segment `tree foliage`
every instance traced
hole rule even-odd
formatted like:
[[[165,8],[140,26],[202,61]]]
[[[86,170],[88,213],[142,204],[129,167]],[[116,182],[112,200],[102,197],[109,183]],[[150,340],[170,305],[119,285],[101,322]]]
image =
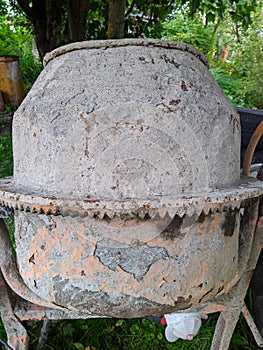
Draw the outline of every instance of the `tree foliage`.
[[[76,41],[126,37],[150,37],[167,39],[186,42],[200,49],[209,59],[212,72],[233,104],[251,107],[263,108],[261,100],[263,89],[260,83],[263,77],[262,49],[263,41],[261,30],[262,26],[262,0],[172,0],[168,1],[158,0],[110,0],[106,1],[98,0],[51,0],[47,1],[33,0],[10,0],[13,10],[12,17],[5,15],[0,23],[0,49],[2,53],[18,54],[21,58],[22,66],[26,82],[37,75],[30,71],[35,59],[32,55],[32,30],[35,35],[37,45],[41,59],[46,52],[61,45]],[[7,11],[7,2],[0,0],[0,10]],[[15,30],[10,30],[10,24],[13,24],[15,18]],[[26,43],[22,43],[21,35]]]
[[[0,0],[0,16],[8,14],[7,13],[7,5],[5,1],[4,0]]]
[[[241,23],[243,26],[247,27],[252,22],[253,14],[259,3],[259,0],[190,0],[192,1],[185,0],[181,0],[185,5],[189,4],[189,10],[191,15],[197,12],[204,14],[207,22],[213,22],[219,18],[224,19],[226,15],[230,15],[232,21]]]
[[[214,27],[209,25],[204,25],[202,18],[199,16],[195,16],[191,18],[186,16],[182,13],[178,12],[171,19],[162,23],[162,27],[163,33],[162,38],[165,39],[185,42],[197,48],[201,51],[207,56],[211,56],[211,52],[213,51],[214,43]]]
[[[251,18],[249,22],[247,20],[244,25],[242,21],[238,22],[233,19],[232,8],[228,7],[224,13],[224,19],[218,12],[210,23],[207,19],[207,14],[202,11],[198,11],[189,18],[182,12],[176,12],[167,20],[162,23],[163,31],[163,38],[173,40],[186,42],[196,47],[208,57],[211,71],[232,104],[247,107],[263,109],[263,88],[261,82],[263,78],[263,31],[262,4],[259,0],[257,5],[250,14]]]
[[[147,36],[157,36],[160,31],[160,23],[166,18],[179,9],[186,11],[191,17],[195,13],[200,13],[204,16],[207,23],[215,21],[219,19],[223,19],[226,13],[231,16],[232,20],[246,26],[250,25],[253,12],[259,0],[165,0],[110,0],[106,1],[98,0],[51,0],[47,1],[37,0],[9,0],[14,9],[22,11],[26,16],[33,26],[36,37],[36,43],[41,59],[45,53],[59,46],[72,42],[90,39],[113,38]]]

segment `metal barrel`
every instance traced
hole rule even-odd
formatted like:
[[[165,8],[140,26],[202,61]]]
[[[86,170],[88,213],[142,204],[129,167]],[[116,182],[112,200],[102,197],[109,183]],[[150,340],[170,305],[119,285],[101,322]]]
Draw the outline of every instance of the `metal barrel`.
[[[0,56],[0,90],[2,94],[5,104],[16,105],[20,103],[23,99],[25,95],[24,86],[20,68],[19,60],[18,56],[7,55],[5,56]]]

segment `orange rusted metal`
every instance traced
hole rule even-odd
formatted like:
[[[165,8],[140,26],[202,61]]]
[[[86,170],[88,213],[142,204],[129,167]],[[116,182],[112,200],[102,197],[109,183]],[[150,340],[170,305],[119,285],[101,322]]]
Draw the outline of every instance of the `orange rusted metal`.
[[[57,306],[50,303],[44,300],[41,300],[38,295],[34,294],[25,284],[20,274],[17,269],[16,259],[15,256],[11,241],[10,242],[9,233],[3,219],[0,219],[0,239],[1,253],[2,251],[1,258],[1,271],[3,275],[5,281],[8,281],[8,284],[13,291],[18,295],[25,299],[42,306],[57,308]]]
[[[5,104],[16,105],[22,101],[25,96],[24,86],[19,63],[19,57],[17,56],[5,55],[7,56],[0,56],[0,90],[2,93],[3,99]]]
[[[8,342],[14,350],[19,349],[26,349],[28,344],[29,338],[28,338],[26,330],[14,314],[12,305],[9,296],[7,287],[4,279],[0,270],[0,314],[6,330],[8,338]]]
[[[256,129],[253,134],[250,140],[245,153],[243,165],[243,174],[247,176],[249,176],[250,172],[250,168],[252,161],[253,155],[257,145],[263,133],[263,121],[261,121]]]

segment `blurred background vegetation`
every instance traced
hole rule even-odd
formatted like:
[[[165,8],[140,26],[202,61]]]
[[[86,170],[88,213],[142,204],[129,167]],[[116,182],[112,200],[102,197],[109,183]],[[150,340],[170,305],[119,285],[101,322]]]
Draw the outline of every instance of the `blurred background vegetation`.
[[[124,36],[129,37],[144,37],[159,38],[185,42],[196,47],[208,57],[211,71],[232,104],[236,106],[263,109],[263,87],[262,83],[263,73],[263,62],[262,58],[263,42],[263,27],[262,4],[261,0],[232,0],[212,1],[208,0],[178,1],[130,1],[126,3],[137,3],[127,15]],[[42,68],[38,53],[39,51],[44,52],[36,42],[35,27],[16,1],[9,1],[0,0],[0,55],[19,55],[20,63],[26,91],[29,90]],[[93,0],[86,19],[85,39],[105,39],[107,35],[107,2]],[[68,43],[66,39],[59,35],[58,44]],[[198,8],[193,8],[194,3],[200,4]],[[30,1],[25,0],[20,2],[28,3],[30,6]],[[60,31],[66,31],[64,24]],[[56,47],[54,43],[50,48]],[[31,4],[33,9],[34,0]]]
[[[211,72],[227,96],[231,103],[235,106],[263,109],[263,61],[262,57],[263,43],[263,19],[262,2],[253,0],[249,1],[237,0],[205,1],[141,1],[127,1],[127,15],[125,19],[125,37],[139,37],[160,38],[169,40],[182,41],[196,47],[208,57]],[[216,319],[216,315],[205,322],[198,336],[191,342],[180,340],[172,344],[168,343],[164,337],[164,327],[157,323],[144,319],[125,320],[115,319],[99,319],[51,322],[50,326],[49,337],[46,344],[46,349],[98,350],[107,349],[137,349],[181,349],[206,350],[210,347]],[[0,0],[0,55],[18,55],[20,59],[20,64],[26,92],[28,92],[42,69],[37,40],[36,28],[30,19],[29,14],[24,12],[21,4],[26,3],[30,8],[34,8],[36,1],[6,1]],[[85,32],[85,39],[105,39],[107,35],[107,1],[92,0],[86,19]],[[0,135],[0,177],[12,175],[12,144],[11,133]],[[241,316],[229,349],[257,349],[249,329]],[[42,322],[31,324],[27,322],[30,338],[30,348],[36,350]],[[0,118],[14,108],[6,105],[5,110],[0,113]],[[0,338],[5,338],[5,332],[0,323]],[[57,1],[56,6],[64,7],[63,2]],[[12,230],[12,222],[7,223]],[[60,43],[68,43],[63,39]]]

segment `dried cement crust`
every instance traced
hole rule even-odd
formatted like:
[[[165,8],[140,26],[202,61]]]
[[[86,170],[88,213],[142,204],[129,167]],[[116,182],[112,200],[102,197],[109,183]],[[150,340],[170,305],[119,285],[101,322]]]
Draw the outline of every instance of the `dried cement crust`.
[[[196,50],[184,44],[154,40],[118,40],[78,43],[55,50],[30,92],[14,116],[13,123],[14,179],[17,188],[29,187],[32,192],[58,198],[71,198],[77,200],[113,200],[139,199],[153,201],[168,197],[192,196],[235,185],[239,180],[240,125],[237,113],[227,100]]]
[[[95,40],[79,42],[66,45],[60,47],[45,55],[43,62],[44,66],[50,61],[54,58],[69,52],[77,50],[90,49],[98,49],[100,48],[105,49],[114,47],[133,46],[140,46],[161,47],[171,49],[175,49],[189,52],[200,59],[206,66],[210,66],[209,65],[207,58],[198,50],[194,47],[185,43],[181,42],[171,41],[167,41],[155,39],[121,39],[117,40]]]

